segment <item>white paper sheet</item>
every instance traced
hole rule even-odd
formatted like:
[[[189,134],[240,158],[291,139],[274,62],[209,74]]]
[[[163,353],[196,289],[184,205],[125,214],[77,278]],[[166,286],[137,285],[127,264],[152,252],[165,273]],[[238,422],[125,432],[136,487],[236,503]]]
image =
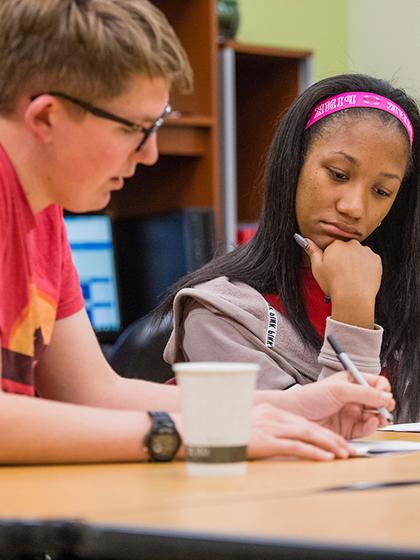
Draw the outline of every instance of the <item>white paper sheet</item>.
[[[420,433],[420,423],[405,423],[403,424],[392,424],[379,429],[382,431],[388,431],[405,432]]]
[[[355,451],[357,456],[375,456],[387,454],[405,453],[409,452],[420,451],[420,442],[394,440],[372,441],[365,441],[353,440],[349,442],[351,446]]]

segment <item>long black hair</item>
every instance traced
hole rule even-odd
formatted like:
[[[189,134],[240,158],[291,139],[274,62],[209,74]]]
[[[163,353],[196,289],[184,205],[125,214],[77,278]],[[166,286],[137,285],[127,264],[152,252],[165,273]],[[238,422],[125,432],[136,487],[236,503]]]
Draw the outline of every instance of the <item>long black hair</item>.
[[[181,288],[195,285],[223,275],[233,280],[245,282],[260,292],[278,294],[288,317],[300,337],[315,350],[319,351],[322,340],[309,321],[304,305],[301,282],[302,251],[292,238],[298,228],[295,211],[296,190],[305,155],[313,140],[334,119],[353,117],[363,118],[372,112],[387,125],[398,127],[405,136],[410,154],[408,168],[395,202],[380,226],[364,242],[381,257],[383,266],[382,283],[376,299],[375,320],[385,328],[380,359],[387,369],[397,403],[397,412],[403,403],[409,419],[417,418],[420,402],[420,160],[420,117],[417,105],[404,91],[383,80],[360,74],[347,74],[324,79],[305,90],[293,103],[280,121],[269,152],[266,164],[264,205],[257,233],[249,243],[213,260],[202,268],[183,278],[172,287],[159,308],[161,314],[170,311],[175,295]],[[324,118],[307,130],[305,126],[312,108],[321,101],[331,96],[351,91],[366,91],[387,97],[404,109],[413,125],[414,140],[410,150],[407,133],[401,123],[389,113],[375,109],[348,109]]]

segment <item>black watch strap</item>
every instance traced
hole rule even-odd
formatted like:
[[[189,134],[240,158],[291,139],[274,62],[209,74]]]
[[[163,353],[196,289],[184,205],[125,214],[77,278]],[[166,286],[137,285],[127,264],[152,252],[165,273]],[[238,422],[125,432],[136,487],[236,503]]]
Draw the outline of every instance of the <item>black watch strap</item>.
[[[148,411],[148,414],[152,420],[152,425],[150,430],[143,441],[150,461],[157,462],[166,462],[174,459],[181,444],[181,438],[172,419],[167,412],[160,411]]]

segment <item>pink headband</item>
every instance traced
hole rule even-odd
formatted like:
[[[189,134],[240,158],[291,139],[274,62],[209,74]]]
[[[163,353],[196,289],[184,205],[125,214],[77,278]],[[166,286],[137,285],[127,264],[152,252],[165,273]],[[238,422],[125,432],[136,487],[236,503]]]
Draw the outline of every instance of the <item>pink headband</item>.
[[[345,109],[358,107],[375,108],[390,113],[402,123],[406,130],[412,145],[414,134],[413,127],[405,111],[397,104],[385,97],[373,93],[356,91],[358,92],[346,92],[326,99],[316,105],[311,111],[305,130],[323,118],[334,113]]]

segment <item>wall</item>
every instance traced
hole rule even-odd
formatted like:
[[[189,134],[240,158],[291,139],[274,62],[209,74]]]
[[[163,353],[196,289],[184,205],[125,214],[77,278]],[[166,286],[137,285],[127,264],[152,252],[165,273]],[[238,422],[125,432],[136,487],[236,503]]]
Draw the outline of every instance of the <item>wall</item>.
[[[392,80],[420,100],[420,0],[401,0],[397,2],[393,0],[348,0],[349,18],[349,49],[350,57],[349,70],[368,73]]]
[[[313,63],[313,81],[338,73],[350,71],[370,73],[390,80],[403,87],[420,101],[420,0],[402,0],[398,3],[394,0],[238,0],[241,18],[240,30],[237,37],[239,41],[273,46],[310,49],[314,52]]]
[[[349,60],[348,51],[347,0],[238,0],[240,12],[240,27],[237,39],[241,42],[281,47],[300,48],[312,50],[314,54],[313,61],[313,82],[327,76],[348,71]]]

